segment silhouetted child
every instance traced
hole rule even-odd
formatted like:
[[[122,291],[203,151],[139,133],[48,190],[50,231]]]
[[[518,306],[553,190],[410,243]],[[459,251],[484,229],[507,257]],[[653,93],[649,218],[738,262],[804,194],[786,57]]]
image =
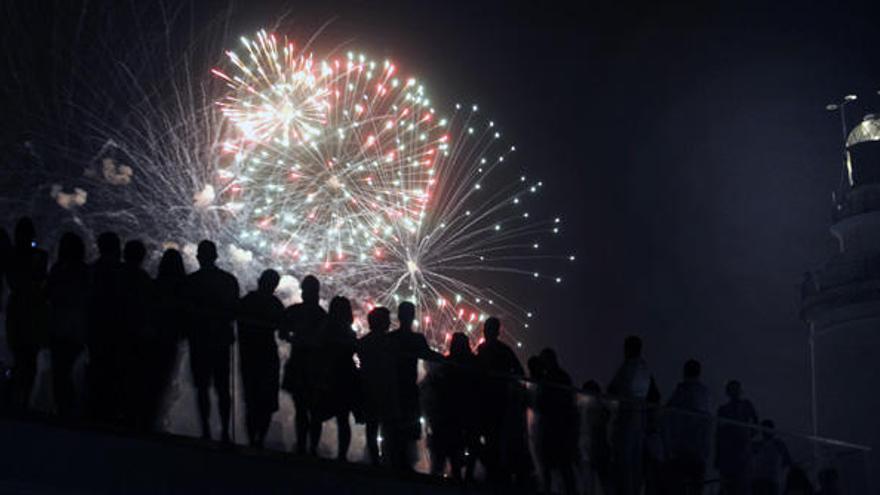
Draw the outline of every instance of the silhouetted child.
[[[70,417],[76,403],[73,369],[77,358],[85,348],[87,328],[87,310],[91,288],[89,270],[85,262],[85,245],[79,236],[71,232],[66,232],[61,238],[58,247],[58,259],[49,272],[48,283],[49,327],[52,363],[54,395],[58,414],[63,417]]]
[[[473,412],[473,406],[479,399],[479,373],[475,356],[472,352],[467,334],[456,332],[451,337],[448,354],[443,361],[434,363],[431,374],[425,381],[430,383],[430,401],[426,409],[426,415],[431,431],[427,441],[431,454],[431,474],[443,475],[448,461],[452,478],[457,480],[473,478],[475,463],[479,450],[479,424]]]
[[[280,326],[284,306],[274,294],[280,280],[279,274],[271,269],[263,272],[259,278],[258,289],[247,294],[241,301],[238,319],[238,332],[241,375],[246,413],[246,424],[251,446],[262,447],[270,425],[272,415],[279,407],[278,400],[280,377],[280,364],[276,339],[276,332]]]
[[[352,328],[353,316],[350,301],[346,298],[337,295],[331,300],[325,324],[318,336],[316,349],[311,361],[310,377],[316,394],[312,410],[312,419],[315,423],[312,427],[312,433],[319,437],[323,421],[335,418],[337,429],[337,460],[346,460],[351,438],[351,431],[349,417],[354,405],[357,384],[355,366],[353,358],[357,340]]]
[[[155,332],[150,320],[153,283],[151,278],[142,267],[146,254],[146,249],[143,243],[137,240],[127,241],[124,247],[121,280],[123,326],[118,330],[117,354],[118,368],[123,374],[124,385],[122,391],[125,402],[124,419],[128,425],[142,431],[149,430],[153,428],[149,389],[150,379],[155,370],[150,351],[155,339]]]
[[[122,374],[118,367],[118,334],[123,325],[122,303],[123,297],[121,282],[121,263],[122,251],[121,242],[117,234],[110,232],[104,232],[97,237],[97,245],[99,253],[98,259],[90,265],[92,289],[89,307],[89,330],[87,341],[89,356],[88,375],[90,412],[94,418],[103,421],[118,420],[121,412]]]
[[[316,454],[320,432],[310,433],[310,426],[316,423],[311,418],[311,410],[314,394],[309,377],[309,359],[316,349],[318,333],[324,324],[326,313],[319,303],[320,295],[320,283],[313,275],[307,275],[300,284],[302,302],[292,305],[285,310],[283,320],[282,337],[290,343],[290,354],[285,366],[282,387],[291,395],[295,409],[295,422],[297,453],[304,454],[309,451],[312,455]]]
[[[561,477],[565,494],[572,494],[576,493],[574,473],[574,467],[577,444],[577,413],[570,375],[559,366],[556,354],[552,349],[544,349],[539,356],[541,372],[539,376],[536,402],[539,436],[541,440],[539,452],[539,460],[545,493],[551,493],[552,475],[557,472]]]
[[[732,495],[748,494],[750,489],[748,472],[752,453],[750,445],[756,430],[749,426],[758,424],[758,417],[754,407],[750,401],[742,398],[742,387],[739,381],[731,380],[726,384],[726,393],[728,397],[728,402],[719,407],[717,414],[719,420],[716,428],[715,439],[715,466],[718,470],[721,480],[721,485],[725,492]]]
[[[189,275],[186,280],[185,295],[192,324],[189,334],[190,362],[197,393],[197,399],[203,438],[210,439],[210,387],[214,388],[217,394],[223,442],[230,442],[229,428],[231,402],[230,379],[230,348],[234,341],[233,322],[238,305],[239,285],[235,277],[216,266],[217,254],[216,245],[210,241],[201,241],[198,246],[197,255],[200,269]]]
[[[665,470],[668,491],[675,493],[701,493],[704,480],[710,446],[709,390],[700,380],[701,366],[697,360],[688,360],[683,367],[683,381],[678,384],[669,401],[663,419],[663,430],[667,455]]]
[[[386,307],[376,307],[367,315],[370,332],[358,341],[357,353],[360,364],[359,374],[363,401],[363,419],[366,425],[366,444],[371,463],[377,465],[381,463],[379,440],[380,434],[387,436],[386,432],[392,420],[399,415],[396,368],[392,346],[387,333],[391,325],[390,312]]]

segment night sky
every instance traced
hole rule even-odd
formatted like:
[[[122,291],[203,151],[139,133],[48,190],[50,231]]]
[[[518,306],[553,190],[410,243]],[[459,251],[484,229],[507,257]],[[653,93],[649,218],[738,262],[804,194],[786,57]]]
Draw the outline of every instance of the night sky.
[[[279,19],[278,30],[304,39],[329,22],[316,42],[320,46],[355,46],[378,58],[389,56],[427,82],[435,102],[478,102],[518,148],[517,162],[545,180],[544,206],[565,219],[563,252],[578,255],[562,285],[515,295],[536,311],[536,320],[525,342],[530,351],[553,346],[577,383],[593,377],[606,384],[620,360],[622,339],[627,334],[641,334],[663,395],[669,396],[686,358],[700,358],[717,407],[726,379],[739,378],[761,413],[789,430],[809,429],[809,382],[806,326],[798,318],[799,288],[803,272],[818,265],[835,248],[829,234],[831,195],[839,176],[840,122],[823,107],[852,91],[862,98],[851,110],[851,122],[880,105],[880,8],[869,3],[844,5],[767,2],[695,2],[696,6],[600,2],[557,3],[551,2],[322,2],[320,7],[303,3],[250,1],[234,5],[230,31],[245,34]],[[220,15],[211,2],[195,2],[192,14],[197,23]],[[91,13],[118,3],[90,2]]]

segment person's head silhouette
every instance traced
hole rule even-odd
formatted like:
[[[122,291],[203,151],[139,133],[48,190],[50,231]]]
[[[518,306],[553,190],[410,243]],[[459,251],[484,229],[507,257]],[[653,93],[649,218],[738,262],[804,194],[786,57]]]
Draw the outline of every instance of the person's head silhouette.
[[[695,380],[699,378],[701,374],[701,363],[694,359],[690,359],[684,364],[683,371],[683,376],[685,380]]]
[[[263,271],[258,280],[258,291],[267,294],[273,295],[278,286],[280,281],[280,276],[276,270],[268,269]]]
[[[404,301],[399,304],[397,314],[401,329],[406,330],[411,330],[415,316],[416,309],[414,304],[408,301]]]
[[[320,282],[314,275],[306,275],[301,282],[300,286],[301,292],[301,298],[304,304],[318,304],[320,296]]]
[[[124,247],[123,258],[125,263],[132,266],[137,267],[141,266],[146,256],[146,248],[143,242],[136,240],[131,240],[126,243]]]
[[[742,387],[740,382],[736,380],[732,380],[727,383],[725,388],[726,394],[733,402],[740,399],[742,395]]]
[[[455,332],[451,337],[449,349],[449,356],[454,358],[466,356],[471,354],[470,342],[466,334],[462,332]]]
[[[496,317],[493,316],[486,319],[484,323],[483,330],[483,334],[485,341],[490,342],[497,341],[500,335],[500,320]]]
[[[58,249],[58,261],[66,264],[83,262],[85,257],[85,246],[81,237],[73,232],[65,232],[62,236],[59,242]]]
[[[328,318],[332,321],[336,322],[347,328],[350,328],[353,322],[353,314],[350,300],[342,296],[335,296],[330,302],[328,309]]]
[[[18,249],[24,249],[34,247],[36,236],[36,232],[33,221],[30,217],[22,217],[17,221],[14,232],[14,246]]]
[[[627,336],[624,342],[624,355],[626,359],[632,359],[641,357],[642,347],[642,341],[640,337],[636,336]]]
[[[545,368],[549,370],[554,370],[559,367],[558,360],[556,353],[553,349],[545,348],[540,352],[539,356]]]
[[[118,235],[113,232],[102,232],[97,239],[97,244],[100,257],[108,260],[117,261],[121,258],[121,241]]]
[[[164,252],[160,261],[158,269],[158,278],[179,278],[185,276],[185,269],[182,255],[178,250],[171,248]]]
[[[198,244],[197,251],[197,257],[200,267],[205,268],[214,266],[218,257],[216,244],[209,240],[203,240]]]
[[[387,332],[391,325],[390,310],[385,307],[377,307],[368,313],[368,324],[371,332],[381,334]]]

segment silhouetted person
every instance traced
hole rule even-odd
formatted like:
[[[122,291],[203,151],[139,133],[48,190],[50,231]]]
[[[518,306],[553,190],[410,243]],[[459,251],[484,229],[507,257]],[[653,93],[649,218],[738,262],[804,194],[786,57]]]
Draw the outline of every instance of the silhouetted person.
[[[85,245],[79,236],[71,232],[65,232],[59,241],[57,262],[51,268],[48,278],[49,326],[53,376],[53,384],[56,407],[60,416],[69,417],[73,412],[76,402],[73,369],[77,358],[85,348],[88,321],[87,314],[90,291],[90,273],[85,260]]]
[[[197,256],[200,268],[187,277],[185,292],[189,308],[191,323],[189,338],[191,368],[196,389],[203,438],[210,439],[210,387],[214,388],[217,394],[223,442],[230,442],[229,428],[231,402],[230,381],[230,348],[234,341],[233,321],[238,304],[239,284],[234,276],[216,266],[217,254],[216,244],[203,239],[198,245]]]
[[[121,241],[115,233],[105,232],[98,236],[97,241],[99,257],[90,267],[92,288],[89,307],[89,330],[87,341],[89,356],[88,376],[89,388],[89,399],[91,415],[98,420],[107,421],[119,419],[122,391],[121,372],[118,368],[118,341],[123,323],[123,315],[122,311],[123,297],[121,281],[121,258],[122,254]]]
[[[614,465],[614,484],[618,493],[622,495],[634,495],[639,493],[644,480],[645,441],[648,428],[647,403],[652,387],[653,379],[646,363],[641,354],[642,342],[639,337],[631,336],[624,340],[624,361],[610,383],[608,389],[609,393],[620,401],[612,434],[612,441]]]
[[[326,311],[319,305],[320,291],[320,282],[313,276],[307,275],[300,284],[302,302],[286,308],[283,319],[283,338],[291,343],[290,354],[285,366],[282,387],[291,394],[295,409],[295,419],[297,452],[304,455],[308,449],[312,455],[316,454],[317,447],[320,439],[318,435],[310,435],[311,415],[311,408],[314,395],[309,377],[309,362],[317,344],[317,337],[326,317]]]
[[[8,233],[4,227],[0,226],[0,312],[6,311],[6,283],[8,270],[11,265],[11,261],[13,250],[12,241]],[[0,363],[0,374],[4,375],[0,381],[0,405],[7,406],[13,400],[10,380],[12,373],[12,367],[7,368],[8,363]]]
[[[380,433],[387,437],[387,429],[391,421],[398,416],[398,401],[396,367],[391,342],[388,338],[388,331],[391,325],[390,310],[384,307],[375,307],[368,315],[368,324],[371,332],[358,340],[357,352],[360,364],[360,379],[363,402],[363,418],[366,425],[366,443],[371,463],[377,465],[381,463],[381,458],[378,440]]]
[[[7,310],[7,344],[13,356],[14,364],[12,375],[12,403],[14,407],[23,409],[27,407],[37,371],[37,355],[40,349],[47,345],[46,296],[46,284],[48,256],[46,252],[36,247],[36,231],[30,218],[24,217],[18,221],[15,228],[13,249],[6,277],[10,292]]]
[[[169,405],[168,392],[174,378],[180,343],[187,333],[188,319],[184,297],[184,286],[186,279],[186,273],[182,255],[175,249],[167,249],[162,255],[153,285],[151,311],[152,326],[155,331],[155,339],[149,351],[152,370],[147,388],[145,392],[148,411],[149,424],[156,425],[158,420],[165,417]]]
[[[423,334],[414,332],[415,307],[412,302],[403,301],[398,307],[399,328],[389,333],[388,337],[394,350],[396,369],[399,414],[393,421],[393,425],[388,433],[388,448],[390,461],[395,468],[409,470],[413,468],[415,444],[421,437],[421,413],[418,383],[418,359],[439,360],[440,356],[430,349]]]
[[[578,435],[577,422],[577,413],[571,378],[560,366],[555,352],[551,349],[543,349],[539,356],[541,365],[537,391],[536,406],[539,434],[541,441],[539,456],[545,493],[550,493],[553,473],[557,473],[561,476],[565,494],[572,494],[576,493],[574,471]]]
[[[153,284],[152,279],[142,267],[146,254],[146,246],[140,240],[131,240],[125,244],[123,252],[123,263],[120,275],[120,287],[122,298],[122,326],[119,330],[117,353],[116,358],[119,363],[117,367],[123,374],[124,385],[122,391],[125,402],[124,419],[128,425],[142,431],[153,429],[151,396],[148,391],[155,364],[152,360],[151,350],[156,339],[156,333],[150,318]]]
[[[761,439],[753,444],[752,495],[781,495],[784,481],[788,470],[793,464],[788,450],[784,442],[775,436],[773,420],[763,420],[760,424],[762,428]]]
[[[444,426],[448,421],[448,411],[442,401],[443,389],[446,370],[440,361],[424,362],[424,377],[418,382],[419,391],[421,418],[423,419],[429,463],[430,473],[436,476],[442,476],[446,473],[447,453],[450,436]]]
[[[251,446],[262,447],[274,412],[278,410],[278,399],[280,380],[280,363],[276,338],[276,332],[280,327],[284,306],[274,294],[281,278],[275,270],[266,270],[261,275],[258,282],[258,289],[247,294],[241,301],[238,322],[238,332],[241,375],[246,411],[246,423]]]
[[[579,439],[580,443],[581,461],[583,465],[584,475],[585,495],[595,495],[601,485],[603,493],[609,493],[610,489],[609,481],[610,475],[611,448],[608,439],[608,427],[611,416],[609,409],[602,398],[601,388],[597,381],[591,380],[584,383],[582,387],[580,414],[581,422]]]
[[[432,430],[427,442],[431,455],[431,473],[440,476],[444,474],[448,462],[453,480],[473,479],[476,458],[479,452],[479,444],[478,417],[473,414],[473,405],[479,401],[479,369],[467,335],[461,332],[456,332],[451,337],[448,354],[442,362],[433,363],[432,369],[424,383],[423,394],[427,420]]]
[[[352,329],[353,317],[350,300],[341,296],[336,296],[331,300],[324,326],[319,333],[315,353],[311,362],[311,379],[316,395],[312,410],[312,433],[317,439],[321,436],[322,422],[335,417],[337,429],[337,460],[346,460],[351,438],[351,431],[349,417],[354,405],[354,399],[357,392],[356,371],[353,358],[357,341]]]
[[[751,441],[756,431],[748,425],[757,425],[758,417],[754,407],[750,401],[742,398],[742,388],[740,382],[733,380],[726,385],[728,401],[718,409],[717,416],[719,420],[716,428],[715,447],[716,452],[715,461],[715,466],[719,471],[722,488],[726,494],[735,495],[748,494],[750,489],[749,482],[749,470],[751,455]]]
[[[11,265],[11,259],[13,252],[13,248],[12,241],[5,228],[0,227],[0,311],[4,310],[5,300],[5,282],[9,268]]]
[[[533,355],[528,358],[527,362],[526,367],[528,371],[528,376],[531,381],[536,382],[543,380],[546,371],[543,363],[541,359],[538,355]]]
[[[473,407],[479,403],[481,390],[480,384],[481,370],[475,354],[471,350],[470,341],[465,333],[457,332],[451,338],[449,354],[446,359],[451,370],[450,379],[450,391],[455,394],[450,401],[453,406],[452,413],[456,427],[461,429],[460,445],[455,449],[459,456],[458,460],[452,459],[451,466],[453,470],[453,477],[458,478],[460,470],[464,467],[464,479],[473,481],[475,472],[475,465],[481,450],[480,439],[480,416],[474,414]]]
[[[702,493],[709,450],[709,390],[700,380],[701,366],[697,360],[688,360],[683,367],[683,381],[678,384],[667,404],[667,409],[664,414],[664,427],[665,443],[667,451],[666,478],[669,482],[668,489],[671,493],[694,494]]]
[[[523,447],[520,436],[527,436],[527,425],[521,424],[525,417],[527,402],[524,389],[516,379],[524,377],[524,370],[513,350],[500,340],[500,319],[491,316],[484,322],[483,333],[484,340],[477,348],[477,362],[485,375],[481,400],[481,431],[485,444],[482,450],[482,461],[486,468],[489,477],[493,482],[506,484],[512,481],[512,477],[523,478],[531,469],[527,443]]]
[[[644,439],[644,474],[643,483],[645,495],[661,495],[665,492],[663,484],[666,480],[664,468],[666,461],[666,451],[662,434],[661,415],[661,398],[655,383],[652,379],[646,404],[645,416],[646,420],[646,433]]]
[[[540,411],[538,409],[538,395],[546,373],[544,363],[538,355],[533,355],[528,358],[526,362],[526,368],[528,371],[528,377],[531,382],[528,386],[530,394],[529,408],[532,410],[531,420],[529,424],[529,436],[531,440],[531,444],[538,461],[540,468],[543,468],[543,454],[544,448],[543,433],[543,424]]]
[[[484,340],[477,348],[477,355],[478,361],[484,370],[506,378],[513,377],[524,377],[524,371],[514,351],[506,344],[500,340],[500,320],[495,317],[490,317],[484,322],[483,333]]]

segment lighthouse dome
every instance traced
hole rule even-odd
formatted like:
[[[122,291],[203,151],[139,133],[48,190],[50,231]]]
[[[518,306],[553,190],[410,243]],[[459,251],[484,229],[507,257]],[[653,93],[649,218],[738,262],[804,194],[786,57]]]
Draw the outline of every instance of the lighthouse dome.
[[[849,148],[862,143],[880,141],[880,116],[873,114],[869,114],[864,117],[862,122],[852,129],[848,136],[846,144],[847,148]]]

